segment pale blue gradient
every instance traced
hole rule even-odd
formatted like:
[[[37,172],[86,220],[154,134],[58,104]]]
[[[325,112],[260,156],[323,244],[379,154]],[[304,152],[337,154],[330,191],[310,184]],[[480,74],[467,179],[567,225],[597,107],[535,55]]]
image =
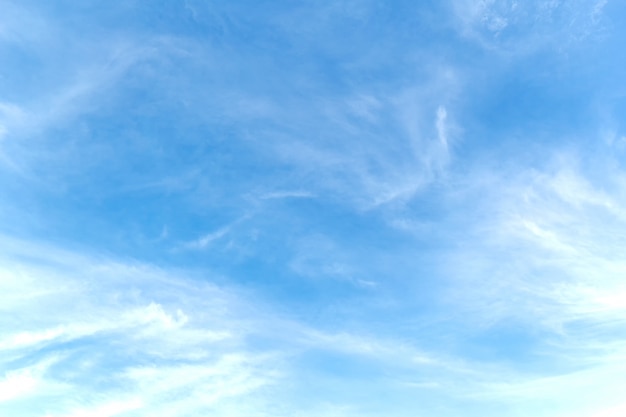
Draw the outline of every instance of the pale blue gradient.
[[[626,413],[622,387],[626,385],[626,109],[624,4],[613,0],[363,1],[22,1],[0,1],[0,415],[29,417],[126,416],[380,416],[617,417]]]

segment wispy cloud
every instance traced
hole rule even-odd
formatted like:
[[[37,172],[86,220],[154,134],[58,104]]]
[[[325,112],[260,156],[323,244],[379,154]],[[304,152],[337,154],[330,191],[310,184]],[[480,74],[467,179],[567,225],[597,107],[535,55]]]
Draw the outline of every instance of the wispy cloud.
[[[5,301],[11,300],[10,312],[20,318],[3,320],[4,334],[0,345],[4,358],[1,365],[5,376],[2,383],[14,388],[4,391],[2,410],[23,415],[37,415],[37,409],[27,410],[15,400],[26,395],[38,399],[42,409],[55,410],[51,415],[70,415],[88,412],[92,415],[113,415],[140,408],[142,413],[162,407],[166,415],[218,406],[223,397],[239,397],[271,382],[277,366],[274,361],[246,348],[243,339],[251,325],[237,326],[236,297],[205,283],[168,276],[167,272],[138,265],[127,265],[96,261],[87,257],[63,258],[57,253],[35,258],[45,262],[48,257],[63,266],[36,265],[4,256],[2,287]],[[56,291],[33,293],[33,288],[55,287]],[[39,358],[40,365],[27,366],[33,356]],[[46,386],[64,387],[60,392],[46,390]],[[67,390],[72,390],[74,400],[64,399]],[[27,248],[41,251],[45,248],[27,244]],[[103,382],[112,388],[102,391],[99,387]],[[103,395],[111,397],[103,402],[97,399]],[[188,393],[180,397],[181,389]],[[20,279],[25,274],[30,280]]]
[[[11,386],[0,404],[0,410],[25,415],[71,416],[84,414],[103,415],[160,413],[165,416],[209,412],[219,415],[265,415],[277,401],[282,403],[282,416],[300,412],[301,406],[289,396],[325,397],[324,383],[340,385],[358,381],[360,372],[370,372],[374,380],[358,382],[366,393],[379,389],[394,391],[396,386],[405,386],[421,396],[434,389],[443,398],[451,395],[462,398],[478,389],[478,383],[501,380],[498,374],[487,375],[475,365],[460,359],[423,350],[409,341],[345,330],[339,332],[313,326],[259,307],[260,303],[227,288],[220,288],[196,278],[183,276],[181,271],[169,271],[135,263],[127,264],[57,249],[53,247],[5,238],[2,242],[12,244],[3,257],[2,294],[10,294],[12,312],[18,319],[3,318],[5,334],[1,342],[3,383]],[[317,358],[336,357],[347,365],[353,363],[358,367],[355,375],[338,375],[328,364],[316,369],[308,362]],[[366,410],[346,400],[327,406],[343,415]],[[32,288],[55,288],[32,296]],[[38,402],[38,407],[27,406],[20,398]],[[470,384],[464,388],[455,381],[460,378]],[[392,374],[384,375],[379,369],[393,370]],[[31,279],[19,280],[18,273]]]
[[[558,153],[546,166],[519,174],[503,173],[502,181],[489,182],[473,191],[484,196],[473,195],[474,203],[483,220],[466,229],[459,248],[451,252],[450,266],[445,268],[447,276],[453,277],[452,298],[475,328],[487,333],[495,331],[504,323],[513,323],[529,332],[527,353],[550,357],[572,371],[572,379],[585,368],[601,380],[620,379],[607,364],[626,354],[619,337],[626,328],[624,304],[626,287],[621,278],[626,270],[622,257],[624,242],[617,231],[624,227],[624,191],[620,178],[623,173],[607,170],[616,181],[598,183],[584,168],[589,159]],[[563,380],[552,384],[556,387],[563,387],[570,376],[563,376]],[[581,376],[579,389],[583,390],[586,377]],[[597,376],[606,372],[606,378]],[[599,346],[607,349],[600,353]],[[538,387],[529,381],[529,386]]]
[[[602,13],[607,2],[603,0],[573,3],[547,0],[543,1],[523,2],[511,0],[489,0],[487,1],[471,1],[451,2],[451,7],[455,13],[459,30],[463,35],[490,50],[506,54],[526,54],[545,47],[557,49],[569,44],[575,43],[602,32]]]
[[[213,242],[225,236],[229,231],[231,227],[224,227],[204,235],[195,240],[185,243],[184,247],[188,249],[204,249]]]
[[[393,201],[410,199],[414,194],[427,185],[446,167],[448,156],[448,131],[446,125],[447,110],[443,107],[425,108],[419,102],[421,98],[420,94],[404,93],[384,101],[380,100],[380,121],[376,122],[366,130],[355,130],[356,126],[344,125],[344,121],[340,122],[341,141],[317,144],[311,141],[290,140],[279,144],[277,149],[279,158],[297,169],[313,189],[325,194],[336,193],[344,199],[350,199],[363,208],[373,208]],[[333,107],[332,114],[334,119],[351,119],[338,107]],[[423,126],[430,112],[436,115],[432,126]],[[428,137],[423,133],[433,131],[433,136]]]
[[[183,415],[248,416],[468,416],[611,417],[623,411],[626,305],[625,263],[626,194],[620,61],[621,30],[608,19],[620,9],[608,1],[528,1],[385,2],[344,0],[321,5],[314,2],[134,2],[122,5],[17,3],[0,0],[0,58],[3,62],[0,109],[0,414],[38,417]]]
[[[2,321],[4,333],[0,346],[4,359],[0,365],[4,376],[1,383],[12,388],[4,390],[0,410],[23,415],[39,415],[45,410],[52,416],[80,415],[86,413],[111,416],[127,412],[148,413],[157,412],[167,416],[211,410],[218,415],[239,415],[243,398],[250,406],[265,397],[257,394],[288,378],[297,378],[302,369],[284,364],[287,358],[323,350],[349,356],[358,355],[376,360],[401,362],[398,355],[409,358],[408,364],[426,364],[425,355],[393,344],[348,334],[332,334],[252,307],[258,304],[227,289],[220,289],[208,283],[140,264],[125,264],[55,249],[47,246],[5,238],[2,245],[12,244],[3,257],[2,301],[11,301],[12,319],[6,316]],[[28,407],[17,400],[27,397],[39,403],[38,407]],[[267,348],[251,342],[259,338],[268,340]],[[34,288],[52,288],[56,290],[33,293]],[[37,365],[31,365],[33,358],[37,358]]]
[[[260,199],[265,200],[281,199],[298,198],[314,198],[316,194],[310,193],[312,192],[293,190],[295,191],[276,191],[264,193],[259,196]]]

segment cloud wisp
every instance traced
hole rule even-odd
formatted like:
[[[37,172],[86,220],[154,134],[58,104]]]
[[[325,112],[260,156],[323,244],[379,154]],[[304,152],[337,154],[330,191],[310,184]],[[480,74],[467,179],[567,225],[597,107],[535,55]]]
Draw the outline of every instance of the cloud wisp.
[[[607,417],[622,412],[626,346],[626,261],[626,181],[621,52],[625,33],[616,23],[623,12],[613,1],[500,0],[439,2],[349,0],[333,2],[167,2],[85,3],[0,0],[0,236],[0,414],[29,417],[255,416],[471,416]]]

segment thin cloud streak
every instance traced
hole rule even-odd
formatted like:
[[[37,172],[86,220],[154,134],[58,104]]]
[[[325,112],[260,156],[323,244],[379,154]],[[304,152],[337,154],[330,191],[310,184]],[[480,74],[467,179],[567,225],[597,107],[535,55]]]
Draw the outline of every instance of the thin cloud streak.
[[[5,321],[3,327],[9,331],[0,344],[6,360],[2,364],[6,383],[15,385],[15,391],[0,404],[0,409],[25,415],[37,415],[37,410],[26,411],[15,399],[27,397],[50,409],[50,416],[62,416],[85,412],[135,412],[141,415],[159,410],[166,416],[205,410],[221,415],[238,412],[235,403],[260,401],[260,408],[267,399],[265,391],[288,396],[284,386],[287,380],[300,387],[298,380],[311,372],[301,358],[332,354],[350,361],[362,361],[374,370],[381,366],[396,370],[397,376],[365,384],[364,389],[373,389],[373,384],[386,389],[410,380],[417,392],[437,390],[439,395],[463,398],[478,388],[473,384],[501,378],[499,373],[486,374],[481,366],[456,358],[434,355],[404,342],[346,332],[338,333],[320,329],[271,313],[243,307],[252,302],[224,289],[147,266],[119,263],[54,249],[9,239],[14,244],[13,249],[5,252],[2,287],[12,286],[11,277],[18,269],[32,277],[11,298],[23,300],[11,310],[22,316],[19,321]],[[20,294],[40,285],[64,288],[53,294],[44,292],[35,298],[21,298]],[[102,393],[86,376],[100,372],[109,387]],[[25,367],[29,357],[38,352],[48,352],[38,356],[42,364],[34,368]],[[21,259],[25,250],[44,254],[40,258]],[[256,338],[266,339],[268,348],[262,348],[248,342]],[[76,400],[71,402],[62,399],[70,391]],[[334,379],[332,372],[321,378]],[[50,265],[47,259],[54,260],[57,265]]]
[[[4,259],[2,287],[13,287],[10,298],[22,301],[10,310],[20,316],[19,320],[4,320],[5,336],[0,345],[6,359],[1,363],[5,373],[4,384],[15,386],[14,392],[6,391],[2,410],[23,415],[37,415],[37,409],[26,410],[13,400],[20,398],[32,398],[58,415],[89,412],[113,415],[136,409],[144,413],[159,406],[162,397],[193,386],[191,393],[203,390],[204,394],[186,405],[193,411],[218,406],[223,396],[242,396],[273,381],[272,359],[260,360],[242,344],[245,330],[236,332],[236,323],[239,319],[230,314],[241,310],[230,305],[228,299],[235,301],[233,296],[199,282],[172,280],[162,271],[130,265],[94,263],[94,259],[85,258],[77,265],[70,259],[58,258],[66,267],[32,266],[14,258]],[[114,388],[101,393],[119,398],[98,405],[97,381],[89,381],[85,372],[106,372],[99,378]],[[47,281],[47,285],[62,287],[66,290],[27,298],[20,296]],[[20,365],[40,351],[42,360],[51,361],[57,351],[59,355],[53,364],[31,368]],[[21,270],[34,278],[18,288],[11,284],[12,276]],[[42,388],[50,384],[64,388],[57,394]],[[80,407],[63,398],[71,390]],[[128,403],[123,398],[132,395],[135,399]],[[86,352],[78,342],[91,346]],[[247,389],[240,383],[250,379]],[[116,392],[127,391],[121,398]],[[146,367],[149,362],[154,368]]]

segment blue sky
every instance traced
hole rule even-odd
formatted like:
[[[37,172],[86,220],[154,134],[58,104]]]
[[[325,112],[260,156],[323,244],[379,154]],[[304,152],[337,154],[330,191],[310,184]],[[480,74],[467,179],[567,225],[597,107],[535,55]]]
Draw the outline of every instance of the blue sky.
[[[622,387],[626,385],[626,116],[624,3],[612,0],[290,1],[0,1],[0,414],[25,417],[252,416],[282,417],[457,416],[618,417],[626,413]]]

